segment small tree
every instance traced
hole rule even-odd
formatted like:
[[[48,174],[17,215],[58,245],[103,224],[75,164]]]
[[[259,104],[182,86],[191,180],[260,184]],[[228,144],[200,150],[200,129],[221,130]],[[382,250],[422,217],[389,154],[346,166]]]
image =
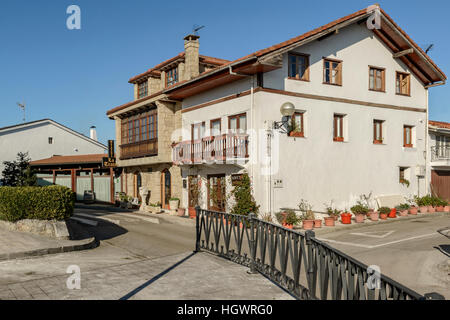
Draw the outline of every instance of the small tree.
[[[9,186],[37,186],[37,178],[30,166],[30,159],[27,153],[18,152],[16,161],[7,161],[3,162],[5,167],[2,173],[2,180],[1,178],[2,185]]]
[[[250,178],[247,173],[243,173],[241,181],[237,182],[237,184],[232,191],[231,194],[234,198],[234,204],[231,211],[233,214],[242,215],[247,215],[251,213],[258,214],[260,206],[256,204],[256,202],[252,194],[252,188]]]

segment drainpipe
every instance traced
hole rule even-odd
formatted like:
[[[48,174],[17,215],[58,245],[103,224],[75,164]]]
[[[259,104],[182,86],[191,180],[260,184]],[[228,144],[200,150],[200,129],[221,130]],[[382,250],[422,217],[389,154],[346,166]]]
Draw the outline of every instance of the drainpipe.
[[[429,168],[429,164],[428,160],[429,156],[429,152],[428,148],[429,142],[429,136],[428,132],[429,128],[429,91],[427,87],[426,90],[426,115],[425,136],[425,169],[426,167],[425,174],[425,190],[426,194],[429,194],[429,180],[428,176]]]

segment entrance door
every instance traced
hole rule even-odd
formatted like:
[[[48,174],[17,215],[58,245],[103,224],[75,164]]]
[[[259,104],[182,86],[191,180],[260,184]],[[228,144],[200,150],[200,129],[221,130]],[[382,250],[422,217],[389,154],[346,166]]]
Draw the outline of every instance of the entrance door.
[[[169,209],[169,200],[171,197],[171,176],[170,171],[166,169],[162,171],[161,176],[161,203],[163,208],[165,209]]]
[[[448,201],[450,201],[450,171],[438,171],[432,170],[431,178],[432,190],[435,195]]]
[[[214,211],[225,212],[226,195],[225,180],[225,174],[218,175],[208,175],[208,209]]]
[[[142,187],[142,177],[140,173],[139,172],[135,172],[134,174],[133,181],[133,186],[134,184],[133,191],[133,197],[135,198],[139,198],[139,200],[141,200],[140,197],[139,189]]]

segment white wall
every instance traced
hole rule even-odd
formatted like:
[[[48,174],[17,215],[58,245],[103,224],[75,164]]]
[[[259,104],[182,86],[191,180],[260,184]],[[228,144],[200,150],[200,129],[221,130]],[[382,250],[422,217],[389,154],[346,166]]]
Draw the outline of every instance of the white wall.
[[[87,137],[83,138],[48,121],[44,121],[24,127],[17,127],[1,131],[0,132],[0,176],[3,169],[3,161],[10,161],[15,160],[18,152],[28,152],[30,157],[33,161],[48,158],[54,155],[71,155],[94,154],[100,154],[106,152],[105,148],[95,143]],[[53,144],[49,144],[48,138],[53,136]]]

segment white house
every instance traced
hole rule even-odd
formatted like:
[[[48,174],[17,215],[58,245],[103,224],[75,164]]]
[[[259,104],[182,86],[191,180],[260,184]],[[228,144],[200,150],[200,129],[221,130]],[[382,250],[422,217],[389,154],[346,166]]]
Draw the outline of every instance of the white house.
[[[36,121],[0,128],[0,176],[4,167],[2,162],[15,160],[19,152],[28,152],[30,158],[34,161],[51,157],[55,155],[67,156],[70,155],[96,154],[104,154],[108,148],[101,143],[49,119],[44,119]]]
[[[178,83],[164,91],[169,100],[181,101],[181,129],[172,134],[174,163],[180,166],[183,180],[183,207],[192,207],[197,201],[204,209],[227,210],[231,207],[227,197],[232,187],[232,181],[239,178],[243,172],[248,172],[252,180],[255,199],[260,206],[260,213],[276,212],[281,208],[296,208],[301,199],[309,200],[315,211],[324,211],[324,203],[333,202],[339,209],[349,209],[363,194],[372,196],[372,200],[381,195],[423,195],[429,192],[429,177],[426,173],[429,154],[427,152],[428,88],[446,83],[446,76],[423,50],[377,5],[354,13],[297,37],[225,64],[187,81]],[[283,117],[279,108],[286,103],[296,109],[292,117]],[[284,108],[285,113],[290,115],[289,108]]]

